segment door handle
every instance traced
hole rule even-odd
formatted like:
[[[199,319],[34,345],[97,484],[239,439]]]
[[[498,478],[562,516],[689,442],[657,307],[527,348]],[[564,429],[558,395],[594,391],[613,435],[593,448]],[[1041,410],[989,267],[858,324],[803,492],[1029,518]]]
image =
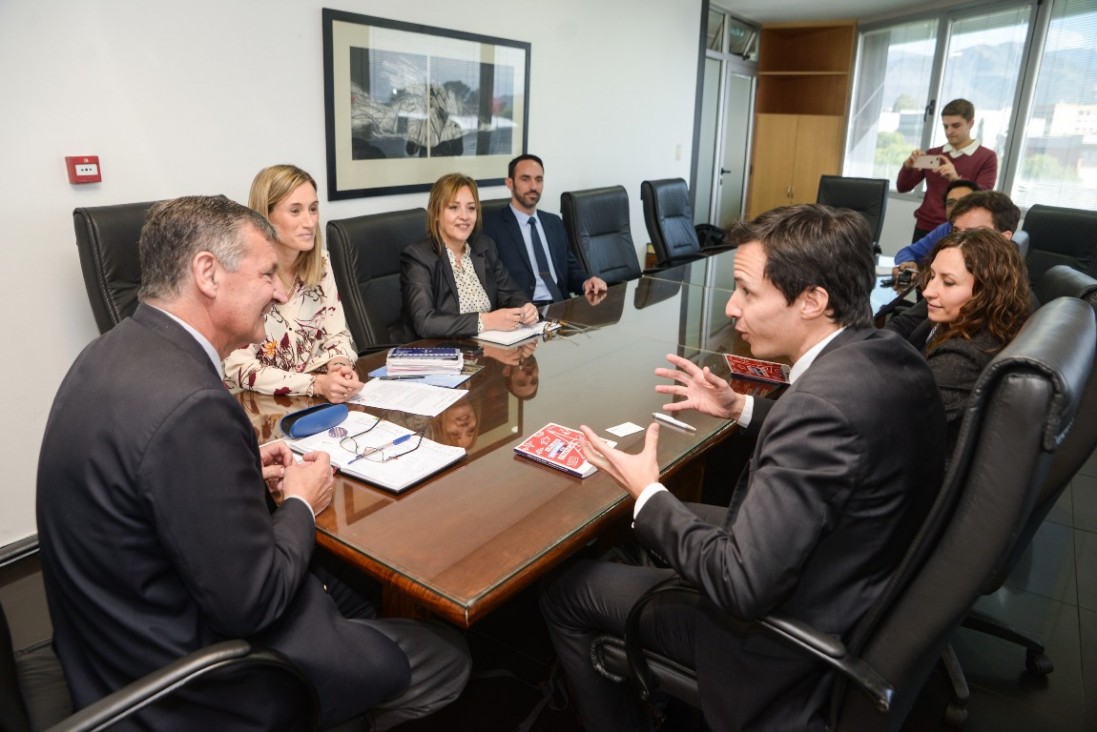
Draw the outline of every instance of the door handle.
[[[733,171],[727,170],[729,169],[720,168],[720,175],[725,175],[730,173]]]

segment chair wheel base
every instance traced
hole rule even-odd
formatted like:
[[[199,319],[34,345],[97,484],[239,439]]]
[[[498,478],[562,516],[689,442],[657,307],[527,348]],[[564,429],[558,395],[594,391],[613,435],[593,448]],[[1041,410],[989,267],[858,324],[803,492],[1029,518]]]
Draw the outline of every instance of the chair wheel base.
[[[1054,669],[1054,665],[1051,659],[1044,653],[1036,653],[1029,650],[1026,654],[1025,664],[1026,668],[1030,673],[1038,675],[1046,675],[1051,673]]]
[[[968,715],[968,711],[966,707],[955,703],[949,703],[945,712],[945,723],[949,728],[960,729],[965,725]]]

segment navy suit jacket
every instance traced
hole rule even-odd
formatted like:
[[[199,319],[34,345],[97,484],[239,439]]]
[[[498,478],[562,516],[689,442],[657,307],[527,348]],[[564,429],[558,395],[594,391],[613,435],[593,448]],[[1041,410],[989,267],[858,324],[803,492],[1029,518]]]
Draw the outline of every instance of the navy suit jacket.
[[[511,207],[507,205],[483,218],[483,232],[495,242],[499,257],[515,282],[525,293],[528,298],[532,299],[536,281],[534,275],[536,264],[530,261],[520,227],[527,225],[518,221]],[[565,297],[572,293],[582,293],[583,283],[591,276],[583,270],[572,249],[564,226],[559,216],[538,210],[536,214],[545,233],[557,284]]]
[[[637,514],[634,527],[639,541],[662,555],[703,597],[694,637],[695,661],[705,719],[713,729],[813,729],[821,727],[817,714],[825,702],[829,679],[818,665],[759,635],[738,636],[730,629],[725,615],[750,620],[773,612],[799,619],[820,630],[844,638],[879,595],[920,526],[942,481],[945,455],[945,420],[930,370],[919,353],[895,333],[866,329],[846,329],[827,345],[807,371],[777,401],[755,400],[755,413],[746,434],[757,433],[756,449],[723,517],[697,514],[667,492],[656,493]],[[910,435],[920,435],[921,449],[908,449]]]
[[[196,339],[165,313],[141,303],[134,314],[87,346],[61,384],[46,426],[38,470],[37,515],[43,572],[56,649],[78,709],[198,648],[234,637],[283,652],[301,667],[319,692],[324,726],[338,722],[404,690],[411,676],[407,658],[394,642],[365,622],[345,619],[316,576],[308,571],[316,533],[310,509],[300,500],[289,500],[272,512],[263,478],[255,431],[236,398],[224,386],[219,372]],[[198,698],[181,691],[183,705],[168,709],[153,707],[140,713],[141,729],[222,729],[229,714],[235,729],[270,729],[270,698],[264,699],[264,673],[217,681]]]

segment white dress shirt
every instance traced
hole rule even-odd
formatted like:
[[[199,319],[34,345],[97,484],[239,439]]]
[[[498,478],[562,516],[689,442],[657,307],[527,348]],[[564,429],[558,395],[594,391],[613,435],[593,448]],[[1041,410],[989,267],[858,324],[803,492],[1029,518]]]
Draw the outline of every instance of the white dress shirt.
[[[793,365],[789,375],[789,384],[794,383],[810,366],[822,350],[839,334],[846,328],[842,327],[829,334],[814,345]],[[648,499],[657,492],[667,490],[660,482],[653,482],[644,488],[638,497],[634,506],[633,516],[634,520]],[[754,397],[747,395],[745,399],[744,408],[737,422],[743,427],[749,426],[753,413]]]

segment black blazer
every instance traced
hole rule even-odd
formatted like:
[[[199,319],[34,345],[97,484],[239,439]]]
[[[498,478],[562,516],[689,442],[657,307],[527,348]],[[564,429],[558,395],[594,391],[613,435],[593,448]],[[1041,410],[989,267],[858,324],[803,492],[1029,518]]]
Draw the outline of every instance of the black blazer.
[[[293,498],[272,512],[262,475],[255,431],[239,403],[223,385],[220,374],[198,342],[167,314],[141,303],[134,314],[91,343],[77,359],[60,387],[47,423],[39,462],[37,512],[42,565],[56,648],[78,709],[198,648],[229,638],[244,638],[281,651],[301,666],[319,691],[324,725],[338,722],[404,690],[411,676],[406,656],[394,642],[365,623],[344,619],[318,579],[308,571],[316,533],[310,509]],[[267,729],[271,723],[253,684],[263,684],[262,676],[204,690],[201,702],[141,713],[151,729],[216,729],[212,709],[230,710],[244,728]]]
[[[484,217],[483,224],[485,234],[495,242],[499,256],[509,273],[528,298],[532,298],[535,285],[535,263],[530,261],[520,227],[528,224],[520,224],[509,204],[508,205]],[[570,245],[570,241],[560,216],[537,210],[536,215],[545,233],[557,283],[565,297],[572,293],[583,293],[583,283],[591,276],[583,270]]]
[[[749,620],[773,612],[799,619],[825,632],[844,637],[880,593],[924,518],[943,479],[944,419],[930,371],[920,353],[895,334],[868,328],[845,330],[824,348],[810,368],[775,402],[758,399],[749,431],[759,434],[754,452],[722,521],[704,520],[667,492],[656,493],[636,516],[635,531],[640,542],[660,553],[681,576],[703,593],[694,639],[695,661],[705,719],[713,729],[821,729],[818,713],[825,701],[829,680],[817,665],[759,635],[737,636],[724,619],[725,614]],[[921,449],[900,446],[903,435],[920,434]]]
[[[477,332],[477,313],[460,314],[456,281],[446,252],[437,253],[429,236],[406,246],[401,255],[401,284],[404,302],[404,316],[412,338],[450,338],[474,336]],[[470,260],[478,277],[488,296],[492,310],[504,307],[518,307],[530,302],[511,278],[498,256],[495,245],[491,239],[481,234],[474,234],[469,240]]]
[[[981,332],[970,341],[963,338],[951,338],[927,352],[926,347],[933,324],[928,318],[928,304],[924,299],[892,319],[884,327],[906,337],[914,347],[923,351],[935,379],[945,412],[947,425],[947,454],[951,455],[971,392],[981,372],[1003,345],[987,331]]]

